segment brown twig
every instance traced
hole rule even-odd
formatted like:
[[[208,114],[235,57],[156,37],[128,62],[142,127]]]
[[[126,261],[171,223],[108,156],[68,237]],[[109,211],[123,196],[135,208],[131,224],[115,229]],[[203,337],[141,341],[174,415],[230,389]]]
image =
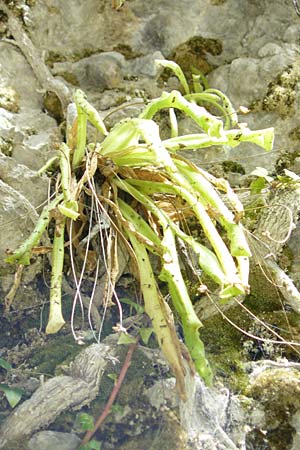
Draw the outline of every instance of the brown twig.
[[[129,348],[121,370],[117,381],[113,388],[113,389],[103,411],[97,420],[94,426],[93,430],[89,430],[85,435],[81,443],[81,446],[86,445],[90,440],[99,428],[106,418],[109,413],[112,406],[119,392],[127,372],[131,364],[132,355],[137,345],[137,341],[129,345]]]

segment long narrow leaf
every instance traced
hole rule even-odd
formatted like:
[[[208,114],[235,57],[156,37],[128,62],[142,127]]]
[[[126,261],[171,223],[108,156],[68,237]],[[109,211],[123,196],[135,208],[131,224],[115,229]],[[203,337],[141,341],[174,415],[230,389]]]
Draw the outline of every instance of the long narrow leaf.
[[[176,377],[176,384],[178,392],[182,399],[186,400],[185,384],[184,380],[185,372],[182,356],[180,343],[175,330],[173,315],[169,307],[158,290],[147,252],[144,246],[135,237],[133,233],[127,231],[130,240],[135,253],[139,271],[140,283],[145,305],[145,310],[151,321],[159,344]]]
[[[164,228],[164,236],[162,244],[165,250],[163,258],[163,267],[160,274],[160,279],[167,282],[169,287],[173,303],[180,317],[182,324],[184,334],[185,342],[196,367],[198,373],[208,385],[212,385],[212,372],[205,357],[204,346],[199,335],[199,330],[202,325],[194,310],[184,281],[180,269],[174,236],[170,227]]]
[[[169,60],[155,60],[156,65],[172,70],[175,75],[176,75],[183,87],[185,94],[189,94],[190,90],[185,76],[181,68],[178,64],[173,61]]]
[[[242,142],[248,142],[253,143],[261,147],[267,151],[271,150],[273,146],[274,136],[274,128],[269,128],[262,130],[252,131],[246,128],[243,129],[237,129],[225,131],[221,136],[210,135],[202,133],[186,135],[168,139],[163,141],[164,146],[171,152],[175,152],[179,150],[197,149],[204,148],[216,145],[226,145],[234,148]]]
[[[220,138],[224,135],[223,122],[211,114],[204,108],[188,101],[177,91],[173,91],[170,93],[163,93],[161,97],[149,103],[149,104],[140,115],[139,117],[143,119],[152,119],[155,114],[160,110],[166,108],[175,108],[180,110],[193,119],[204,132],[213,137]]]

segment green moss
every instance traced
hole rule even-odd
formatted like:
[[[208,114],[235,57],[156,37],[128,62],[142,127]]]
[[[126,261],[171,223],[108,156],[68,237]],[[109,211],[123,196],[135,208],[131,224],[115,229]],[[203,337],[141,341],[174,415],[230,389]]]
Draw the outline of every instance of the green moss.
[[[63,335],[56,335],[48,339],[50,340],[43,346],[39,350],[35,349],[28,359],[28,363],[29,367],[38,369],[37,370],[41,373],[54,375],[56,367],[60,364],[64,363],[64,365],[67,365],[69,361],[73,360],[76,355],[81,351],[82,351],[83,347],[76,344],[72,335],[67,336]]]
[[[297,348],[286,344],[273,344],[267,341],[277,339],[273,333],[253,318],[239,305],[228,310],[224,313],[232,323],[220,315],[216,315],[203,322],[203,327],[199,332],[204,343],[207,356],[216,378],[222,378],[225,383],[229,385],[234,392],[244,392],[248,384],[248,376],[244,364],[254,359],[284,357],[293,358],[298,357]],[[299,342],[300,336],[299,316],[292,311],[284,311],[278,295],[266,303],[263,297],[257,298],[250,296],[244,301],[244,305],[264,323],[282,336],[283,340]],[[266,340],[262,341],[254,340],[240,330]]]
[[[55,93],[47,91],[45,95],[43,100],[44,102],[44,108],[48,111],[49,115],[55,119],[60,124],[63,120],[63,114],[61,102]]]
[[[13,143],[12,141],[8,139],[3,139],[1,136],[0,138],[0,152],[6,156],[11,157],[13,148]],[[0,275],[1,277],[1,272]]]
[[[284,169],[291,169],[294,163],[295,159],[299,158],[300,156],[300,151],[298,150],[292,152],[286,151],[287,152],[281,154],[276,162],[276,167],[275,165],[276,173],[279,174],[284,174]],[[297,140],[300,140],[300,134],[299,137]]]
[[[122,43],[120,43],[115,46],[114,45],[113,51],[119,52],[121,54],[128,60],[136,58],[143,55],[141,54],[143,53],[134,51],[129,45]]]
[[[234,161],[231,161],[230,160],[222,162],[222,166],[225,173],[229,172],[238,173],[243,175],[246,173],[244,167],[240,164]]]
[[[45,61],[48,66],[53,67],[54,63],[61,62],[65,62],[67,61],[72,62],[76,62],[84,58],[103,52],[103,50],[101,49],[89,48],[85,48],[66,56],[67,55],[57,52],[49,51],[47,55],[46,61]]]
[[[246,358],[243,352],[242,342],[243,336],[241,332],[220,315],[217,315],[204,322],[204,326],[201,330],[200,334],[205,346],[207,357],[211,365],[216,378],[222,378],[231,388],[234,392],[243,392],[248,382],[248,377],[244,368],[244,363],[246,362]],[[236,307],[229,310],[227,314],[232,321],[245,330],[249,325],[249,319],[240,307]]]
[[[151,429],[136,437],[123,444],[118,447],[119,450],[139,450],[142,448],[146,448],[150,450],[183,450],[187,449],[187,437],[175,415],[171,414],[168,414],[168,410],[164,412],[160,413],[159,424],[157,429]]]
[[[254,382],[250,385],[246,391],[247,395],[248,395],[259,401],[265,406],[267,424],[274,429],[274,424],[285,424],[289,419],[300,407],[300,373],[295,369],[280,368],[278,369],[269,369],[258,375]]]
[[[123,406],[130,405],[134,401],[136,406],[140,399],[143,405],[144,401],[141,396],[143,390],[148,379],[151,379],[152,383],[161,376],[158,368],[153,368],[153,361],[144,355],[142,349],[136,349],[132,357],[131,364],[126,375],[126,383],[122,384],[122,388],[118,396],[118,403]],[[98,400],[106,401],[114,385],[114,380],[118,377],[128,350],[128,346],[124,345],[120,345],[118,351],[120,364],[109,363],[104,376],[101,382],[100,392],[99,390]]]
[[[296,86],[299,81],[300,75],[300,71],[298,63],[296,63],[287,68],[269,84],[266,96],[250,108],[255,111],[261,110],[266,111],[275,111],[283,118],[287,117],[294,114],[294,108],[296,96]]]
[[[275,284],[271,283],[272,277],[273,276],[269,275],[269,280],[267,279],[268,275],[268,272],[264,272],[260,266],[253,264],[251,270],[249,279],[249,283],[251,287],[251,295],[248,296],[245,303],[247,307],[257,315],[264,313],[275,311],[282,310],[282,301],[278,289]]]
[[[200,72],[204,75],[212,71],[214,67],[207,61],[207,54],[218,55],[222,52],[222,45],[221,41],[217,39],[207,38],[200,36],[195,36],[176,47],[168,57],[170,59],[176,62],[187,76],[190,82],[191,80],[192,71]],[[166,74],[168,75],[171,73],[167,70],[165,70],[161,78],[167,79]]]
[[[66,80],[66,81],[74,86],[79,86],[79,83],[77,78],[75,74],[71,72],[63,71],[58,75]]]

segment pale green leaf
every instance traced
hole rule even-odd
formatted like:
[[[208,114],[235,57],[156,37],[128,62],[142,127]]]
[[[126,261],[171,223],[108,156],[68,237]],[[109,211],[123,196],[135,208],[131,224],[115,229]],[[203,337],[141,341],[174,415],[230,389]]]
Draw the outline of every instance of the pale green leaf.
[[[252,181],[250,185],[250,188],[251,194],[259,194],[266,186],[266,179],[262,177],[258,177],[258,178]]]
[[[2,358],[0,358],[0,367],[1,367],[7,370],[11,370],[12,368],[11,364],[9,362]]]
[[[107,373],[107,377],[113,380],[115,384],[115,381],[116,383],[118,377],[117,374],[113,373],[109,373],[108,375]]]
[[[185,92],[185,94],[189,94],[190,90],[185,76],[181,68],[178,64],[173,61],[167,60],[155,60],[155,63],[159,66],[163,66],[161,67],[167,68],[173,71],[173,72],[177,77],[182,85],[183,88]]]
[[[139,329],[139,333],[144,344],[147,345],[151,335],[154,331],[152,327],[147,327],[149,328],[141,328]]]
[[[143,314],[144,312],[144,308],[140,305],[132,300],[128,298],[121,298],[120,301],[121,302],[125,304],[129,305],[133,308],[134,308],[137,314]]]
[[[4,392],[5,395],[7,400],[12,408],[13,408],[18,404],[21,399],[24,392],[22,389],[16,388],[12,388],[5,384],[0,384],[0,390]]]
[[[117,343],[120,344],[127,344],[125,345],[131,344],[136,342],[136,339],[128,334],[123,332],[120,335]]]
[[[93,430],[94,426],[94,417],[87,413],[81,413],[76,416],[75,423],[74,425],[76,429],[80,429],[82,431],[86,431]]]

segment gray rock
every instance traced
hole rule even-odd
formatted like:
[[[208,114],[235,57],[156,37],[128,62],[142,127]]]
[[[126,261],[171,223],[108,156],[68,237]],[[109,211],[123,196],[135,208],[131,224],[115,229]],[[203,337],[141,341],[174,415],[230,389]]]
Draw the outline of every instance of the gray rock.
[[[145,394],[149,399],[150,404],[158,410],[162,407],[167,403],[169,407],[174,408],[178,406],[178,398],[175,386],[176,381],[175,378],[170,378],[166,380],[159,380],[152,386],[146,390]]]
[[[9,266],[5,262],[5,251],[8,249],[13,250],[29,235],[33,228],[33,224],[37,221],[37,214],[34,208],[28,200],[20,193],[0,180],[0,267],[9,270]]]
[[[140,75],[152,78],[156,76],[158,72],[158,68],[155,63],[155,60],[160,59],[164,59],[164,57],[160,51],[153,52],[155,53],[133,59],[128,61],[125,68],[126,73],[130,76],[135,75],[141,76]]]
[[[54,143],[61,142],[61,135],[55,120],[40,110],[34,109],[22,108],[21,113],[12,113],[0,107],[0,136],[1,140],[0,151],[11,156],[15,162],[25,165],[31,169],[36,170],[40,169],[54,154]]]
[[[66,55],[79,54],[87,49],[97,51],[110,51],[120,46],[126,46],[134,52],[145,55],[155,51],[160,51],[167,56],[176,46],[196,35],[200,36],[220,39],[223,43],[223,54],[215,58],[220,63],[247,53],[254,55],[268,42],[280,42],[286,34],[287,28],[298,24],[298,19],[293,9],[292,2],[288,6],[279,0],[263,3],[257,0],[240,4],[240,0],[229,0],[219,5],[203,0],[182,0],[178,2],[171,0],[165,0],[162,7],[161,0],[154,0],[149,4],[141,0],[131,0],[119,11],[113,11],[109,2],[96,0],[82,1],[67,5],[63,0],[52,0],[49,5],[40,1],[31,11],[31,19],[34,24],[33,40],[40,46],[53,52]],[[42,20],[47,15],[47,24]]]
[[[33,437],[29,440],[28,445],[28,449],[31,450],[76,450],[80,444],[81,440],[78,436],[70,433],[66,433],[51,431],[42,431],[33,435]]]
[[[241,105],[248,106],[253,102],[263,97],[267,93],[268,84],[272,81],[290,65],[294,63],[298,56],[296,51],[288,50],[275,44],[269,43],[259,50],[258,55],[261,58],[245,57],[235,58],[229,65],[221,66],[212,73],[209,77],[210,85],[223,91],[230,99],[237,108]]]
[[[81,59],[77,62],[73,63],[54,63],[53,73],[56,75],[61,75],[73,79],[77,85],[84,89],[88,89],[95,88],[100,91],[104,91],[106,89],[112,89],[117,87],[121,84],[122,78],[121,70],[124,65],[125,60],[124,56],[117,52],[109,52],[105,53],[95,54],[94,55]]]
[[[37,176],[37,173],[31,170],[24,165],[18,164],[11,158],[7,157],[0,153],[0,176],[1,180],[17,191],[22,192],[22,195],[27,198],[27,199],[33,207],[37,207],[43,203],[47,199],[48,191],[48,181],[46,177]]]
[[[22,164],[34,171],[38,171],[49,159],[56,155],[56,150],[54,150],[54,144],[60,141],[61,137],[57,127],[49,130],[45,130],[37,134],[25,137],[22,142],[16,142],[12,149],[12,158],[16,164]]]
[[[12,87],[17,92],[19,99],[20,108],[42,108],[43,102],[43,97],[40,91],[41,87],[38,83],[29,64],[17,47],[6,42],[0,42],[0,59],[1,63],[0,70],[0,79],[2,84]]]
[[[10,139],[12,134],[14,130],[14,127],[12,123],[13,115],[14,114],[10,112],[3,108],[0,108],[0,136],[4,139]]]

